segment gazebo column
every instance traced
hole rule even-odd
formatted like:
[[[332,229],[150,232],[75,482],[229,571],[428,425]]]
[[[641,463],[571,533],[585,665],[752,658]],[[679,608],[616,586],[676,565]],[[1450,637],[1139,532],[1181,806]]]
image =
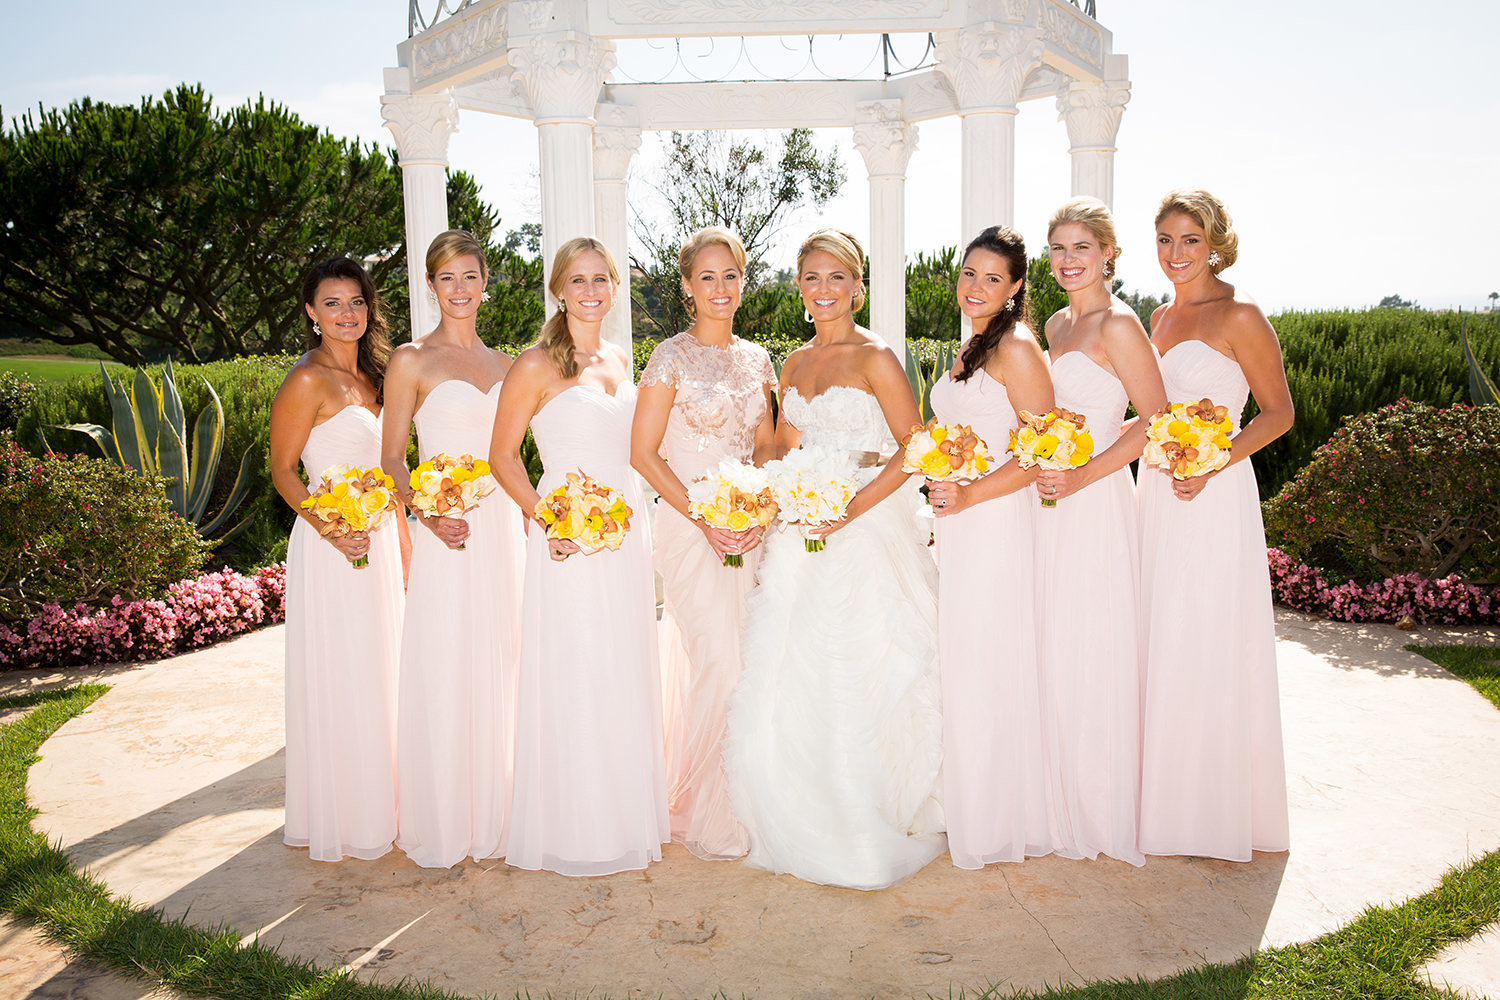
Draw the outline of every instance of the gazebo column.
[[[917,144],[917,129],[904,120],[901,100],[877,100],[856,104],[855,143],[867,166],[870,194],[870,323],[872,331],[884,339],[904,362],[906,354],[904,187],[906,167]]]
[[[436,327],[440,316],[435,303],[429,299],[423,262],[428,244],[449,226],[446,193],[448,139],[458,124],[458,104],[451,90],[439,94],[419,95],[388,93],[382,96],[382,119],[396,139],[402,179],[412,339],[419,339]]]
[[[593,131],[594,209],[597,235],[610,250],[620,271],[621,284],[616,294],[615,304],[606,318],[603,329],[605,339],[630,351],[632,340],[627,202],[629,165],[641,145],[641,130],[636,127],[633,110],[620,105],[601,103],[597,110],[597,123]]]
[[[511,81],[529,100],[538,132],[542,227],[542,252],[545,266],[549,269],[557,248],[570,238],[595,235],[594,199],[593,136],[595,107],[605,78],[616,62],[613,45],[579,30],[550,31],[516,38],[507,51]]]
[[[1093,196],[1112,207],[1115,142],[1124,107],[1130,96],[1130,84],[1124,79],[1072,83],[1057,95],[1059,118],[1065,122],[1069,136],[1072,167],[1071,193],[1075,196]]]
[[[1039,29],[1030,25],[985,21],[937,35],[938,67],[954,90],[961,120],[961,246],[988,225],[1012,225],[1014,217],[1015,129],[1018,102],[1027,77],[1037,65],[1044,48]]]

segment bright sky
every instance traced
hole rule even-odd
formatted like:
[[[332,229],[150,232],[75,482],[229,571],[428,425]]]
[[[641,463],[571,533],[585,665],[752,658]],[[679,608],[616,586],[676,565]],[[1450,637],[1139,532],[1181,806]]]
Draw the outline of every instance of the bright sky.
[[[1152,216],[1163,192],[1176,185],[1204,186],[1224,199],[1242,236],[1240,262],[1225,274],[1268,308],[1364,307],[1393,292],[1427,307],[1486,307],[1500,284],[1500,97],[1494,68],[1500,49],[1500,5],[1470,0],[1414,6],[1382,0],[1360,4],[1282,0],[1209,4],[1198,0],[1098,0],[1100,20],[1114,33],[1114,50],[1129,55],[1132,92],[1117,142],[1115,203],[1126,287],[1159,294],[1168,287],[1152,255]],[[395,45],[406,36],[407,4],[399,0],[340,5],[319,0],[259,0],[254,5],[74,0],[60,23],[56,4],[19,4],[7,12],[8,57],[0,64],[0,108],[7,122],[25,110],[81,99],[134,103],[183,82],[201,83],[223,108],[263,94],[337,134],[394,145],[378,116],[383,67],[396,64]],[[536,141],[531,123],[465,112],[449,149],[452,166],[474,173],[507,229],[536,218]],[[1023,104],[1017,126],[1016,222],[1034,250],[1043,244],[1047,217],[1070,194],[1066,131],[1050,99]],[[958,123],[952,119],[922,123],[907,182],[907,242],[912,252],[965,241],[958,229]],[[783,237],[790,246],[818,223],[868,233],[867,188],[861,161],[846,130],[825,130],[818,140],[838,146],[851,177],[843,193],[820,213],[793,220]],[[651,165],[654,148],[649,141],[637,163]]]

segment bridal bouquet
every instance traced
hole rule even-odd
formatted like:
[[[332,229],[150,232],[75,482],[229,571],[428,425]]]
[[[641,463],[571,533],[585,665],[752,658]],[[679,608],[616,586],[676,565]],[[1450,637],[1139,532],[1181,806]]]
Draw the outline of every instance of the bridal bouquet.
[[[581,471],[567,473],[566,482],[538,501],[534,512],[545,526],[547,537],[571,540],[586,556],[604,548],[618,550],[630,525],[630,519],[634,514],[619,491],[601,484]]]
[[[1181,480],[1219,470],[1229,462],[1231,443],[1229,434],[1233,426],[1226,407],[1213,404],[1212,400],[1206,397],[1196,402],[1172,404],[1152,416],[1148,428],[1148,440],[1143,457],[1145,465],[1168,470],[1175,479]]]
[[[764,527],[776,518],[779,510],[766,470],[733,458],[725,457],[719,465],[694,481],[686,490],[690,515],[712,526],[739,532],[748,530],[757,525]],[[723,565],[739,567],[743,565],[743,556],[737,552],[724,555]]]
[[[807,535],[808,528],[841,520],[856,490],[856,464],[847,453],[815,446],[794,449],[781,459],[766,464],[765,468],[782,521],[803,525],[806,552],[817,552],[825,548],[824,540]]]
[[[381,524],[385,514],[398,508],[398,500],[394,492],[394,481],[379,467],[361,470],[346,464],[337,464],[324,471],[317,485],[300,505],[322,523],[318,530],[323,537],[343,537],[358,531],[372,531]],[[359,557],[351,564],[358,569],[368,565],[368,555]]]
[[[446,454],[438,454],[420,465],[410,475],[410,486],[412,491],[411,506],[429,515],[460,518],[478,506],[478,502],[494,490],[498,484],[491,474],[488,463],[467,453],[455,458]]]
[[[1066,470],[1086,464],[1092,456],[1094,443],[1083,415],[1055,407],[1046,414],[1037,415],[1024,410],[1017,411],[1022,425],[1012,432],[1007,450],[1015,455],[1021,469],[1036,467],[1054,470]],[[1056,500],[1042,497],[1041,504],[1046,507],[1055,506]]]
[[[921,474],[928,479],[942,481],[971,481],[986,474],[994,460],[986,444],[968,425],[940,423],[934,418],[925,425],[914,426],[906,441],[902,471]]]

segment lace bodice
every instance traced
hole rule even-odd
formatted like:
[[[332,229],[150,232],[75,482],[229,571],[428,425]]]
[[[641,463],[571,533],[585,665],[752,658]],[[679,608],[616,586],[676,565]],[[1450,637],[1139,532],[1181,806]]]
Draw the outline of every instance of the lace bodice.
[[[660,452],[681,480],[686,483],[728,456],[747,461],[752,457],[755,432],[766,414],[765,387],[775,390],[778,382],[767,351],[761,346],[734,337],[727,349],[704,345],[689,333],[680,333],[656,346],[639,382],[642,387],[667,382],[676,390]]]
[[[1208,396],[1214,404],[1227,407],[1237,434],[1249,394],[1249,386],[1239,364],[1201,340],[1186,340],[1175,345],[1161,357],[1161,370],[1169,403],[1196,401]]]
[[[895,444],[878,400],[871,392],[851,386],[838,385],[830,387],[811,399],[804,399],[796,387],[787,388],[783,398],[783,416],[800,432],[802,446],[814,445],[841,450],[889,454],[895,450]]]

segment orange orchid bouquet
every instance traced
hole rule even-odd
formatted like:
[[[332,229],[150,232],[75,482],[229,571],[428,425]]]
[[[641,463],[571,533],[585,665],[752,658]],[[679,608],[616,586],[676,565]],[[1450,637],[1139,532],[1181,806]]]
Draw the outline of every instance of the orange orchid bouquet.
[[[394,491],[394,481],[379,467],[362,470],[346,464],[337,464],[324,471],[318,484],[301,504],[302,509],[309,511],[321,524],[318,530],[322,536],[332,538],[343,537],[358,531],[372,531],[380,526],[386,513],[396,510],[399,502]],[[368,555],[353,560],[354,568],[368,566]]]
[[[534,512],[545,527],[547,537],[571,540],[586,555],[604,548],[618,551],[630,526],[630,518],[635,515],[619,491],[601,484],[580,470],[566,474],[566,482],[538,501]]]
[[[1036,467],[1053,470],[1067,470],[1082,466],[1092,458],[1094,442],[1084,416],[1055,406],[1047,413],[1039,415],[1023,410],[1017,412],[1022,424],[1012,432],[1007,450],[1014,454],[1021,469]],[[1055,507],[1056,499],[1041,498],[1043,507]]]
[[[921,474],[927,479],[941,481],[972,481],[986,474],[995,461],[986,444],[969,425],[941,423],[935,417],[924,425],[914,426],[906,438],[902,471]]]
[[[498,484],[491,474],[489,464],[466,453],[456,458],[445,454],[437,454],[419,466],[410,474],[411,506],[431,516],[461,518],[478,506],[478,502],[496,489]]]
[[[1182,480],[1216,471],[1228,464],[1230,458],[1232,422],[1226,406],[1216,405],[1207,397],[1195,402],[1172,404],[1152,416],[1148,428],[1148,439],[1142,460],[1146,465],[1167,470],[1175,479]]]
[[[733,458],[723,458],[719,465],[694,481],[687,489],[689,512],[692,517],[715,527],[741,532],[756,526],[765,527],[777,518],[779,507],[774,497],[768,473],[763,469]],[[743,566],[743,557],[738,553],[727,553],[723,560],[724,566]]]

